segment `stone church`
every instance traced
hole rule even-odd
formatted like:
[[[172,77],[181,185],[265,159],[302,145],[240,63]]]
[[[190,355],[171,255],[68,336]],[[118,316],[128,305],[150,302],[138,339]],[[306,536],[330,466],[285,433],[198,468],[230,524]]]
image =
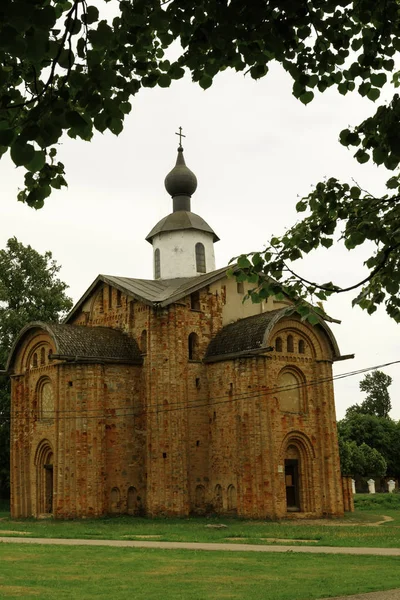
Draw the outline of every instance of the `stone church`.
[[[351,493],[340,472],[332,377],[332,362],[342,359],[335,339],[325,320],[314,326],[300,320],[289,301],[268,300],[258,305],[243,301],[247,285],[226,276],[226,268],[216,270],[214,252],[217,235],[201,217],[191,211],[191,198],[197,187],[197,179],[186,165],[180,145],[176,165],[165,179],[165,188],[172,198],[173,211],[156,225],[146,238],[153,248],[153,280],[99,275],[62,324],[35,322],[24,327],[10,352],[7,369],[12,381],[11,472],[11,509],[13,518],[52,514],[57,518],[94,517],[109,514],[184,516],[192,514],[236,515],[248,518],[266,518],[339,516],[351,508]]]

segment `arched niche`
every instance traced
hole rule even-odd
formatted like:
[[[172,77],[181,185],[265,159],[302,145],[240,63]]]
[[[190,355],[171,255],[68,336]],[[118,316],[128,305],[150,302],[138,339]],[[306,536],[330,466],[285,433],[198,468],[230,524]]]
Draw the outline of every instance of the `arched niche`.
[[[297,413],[305,412],[306,381],[303,373],[299,369],[292,367],[286,367],[278,374],[277,385],[277,394],[280,410],[284,412]]]
[[[49,377],[42,377],[38,382],[36,388],[36,395],[38,411],[38,415],[39,419],[44,420],[50,420],[54,419],[55,403],[53,385]]]

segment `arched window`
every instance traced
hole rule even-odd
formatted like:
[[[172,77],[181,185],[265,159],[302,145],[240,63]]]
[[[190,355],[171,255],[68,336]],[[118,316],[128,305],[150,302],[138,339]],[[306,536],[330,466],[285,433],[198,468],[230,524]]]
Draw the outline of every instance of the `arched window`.
[[[292,371],[283,371],[278,378],[278,392],[279,406],[281,411],[298,413],[302,411],[302,389],[300,380]]]
[[[203,244],[199,242],[200,243],[197,243],[195,247],[196,263],[196,271],[199,273],[206,273],[206,268],[205,249]]]
[[[279,337],[277,337],[275,343],[275,348],[276,352],[282,352],[282,339]]]
[[[159,248],[156,248],[154,254],[154,275],[155,279],[161,278],[160,277],[161,264],[160,257],[160,252]]]
[[[45,349],[46,348],[42,347],[40,353],[40,363],[41,365],[45,365]]]
[[[294,348],[293,337],[292,335],[288,335],[287,338],[287,352],[293,353],[294,352]]]
[[[143,330],[141,334],[141,340],[140,347],[142,354],[146,354],[147,352],[147,331],[145,330]]]
[[[189,335],[188,342],[188,354],[189,360],[199,360],[199,348],[198,337],[196,333],[192,333]]]
[[[37,388],[38,395],[39,417],[41,419],[54,419],[54,398],[52,385],[50,381],[46,378],[39,381]]]
[[[37,368],[38,366],[38,358],[37,353],[34,353],[32,362],[32,366],[33,368]]]
[[[237,497],[236,490],[235,486],[231,485],[228,488],[227,492],[228,508],[229,511],[236,511],[237,507]]]
[[[305,352],[305,344],[304,340],[299,340],[298,345],[298,351],[300,354],[304,354]]]

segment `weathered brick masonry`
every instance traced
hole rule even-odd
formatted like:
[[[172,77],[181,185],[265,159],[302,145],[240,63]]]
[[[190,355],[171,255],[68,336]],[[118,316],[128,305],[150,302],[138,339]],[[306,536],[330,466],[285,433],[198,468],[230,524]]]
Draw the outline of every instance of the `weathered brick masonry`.
[[[66,518],[120,513],[159,515],[226,513],[259,518],[269,517],[342,515],[344,506],[339,462],[332,380],[332,361],[339,355],[335,341],[325,322],[313,327],[301,321],[286,303],[248,304],[247,317],[240,302],[240,320],[232,319],[238,293],[234,284],[220,270],[186,282],[178,300],[164,304],[141,300],[122,280],[99,277],[64,325],[32,324],[22,332],[10,356],[9,369],[12,379],[12,515],[18,517],[53,512],[55,517]],[[346,508],[352,509],[346,493]]]

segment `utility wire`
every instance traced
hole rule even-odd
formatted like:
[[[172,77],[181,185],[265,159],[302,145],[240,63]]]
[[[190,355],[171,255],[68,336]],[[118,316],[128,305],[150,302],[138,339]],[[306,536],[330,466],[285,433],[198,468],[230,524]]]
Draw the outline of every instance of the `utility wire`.
[[[135,418],[145,415],[158,415],[163,413],[207,407],[211,408],[218,405],[241,401],[274,396],[282,392],[313,387],[326,383],[350,377],[370,371],[400,363],[400,359],[386,363],[343,373],[335,376],[318,379],[296,385],[277,386],[268,391],[258,389],[238,394],[228,394],[211,398],[197,399],[194,402],[186,401],[169,404],[167,408],[159,408],[154,405],[150,405],[151,410],[146,409],[139,412],[125,412],[122,414],[117,414],[118,411],[124,411],[131,410],[131,407],[111,407],[108,409],[109,413],[91,415],[83,414],[89,411],[65,410],[67,411],[51,411],[52,417],[47,417],[52,419],[65,420],[80,418],[85,420],[92,419],[98,419],[123,418],[131,416]],[[26,419],[25,415],[20,411],[15,411],[12,419]],[[0,415],[0,422],[6,422],[10,421],[10,413]],[[74,412],[74,415],[60,415],[60,413],[67,413]],[[89,409],[91,412],[99,409]],[[41,419],[46,420],[46,417],[42,417]]]

